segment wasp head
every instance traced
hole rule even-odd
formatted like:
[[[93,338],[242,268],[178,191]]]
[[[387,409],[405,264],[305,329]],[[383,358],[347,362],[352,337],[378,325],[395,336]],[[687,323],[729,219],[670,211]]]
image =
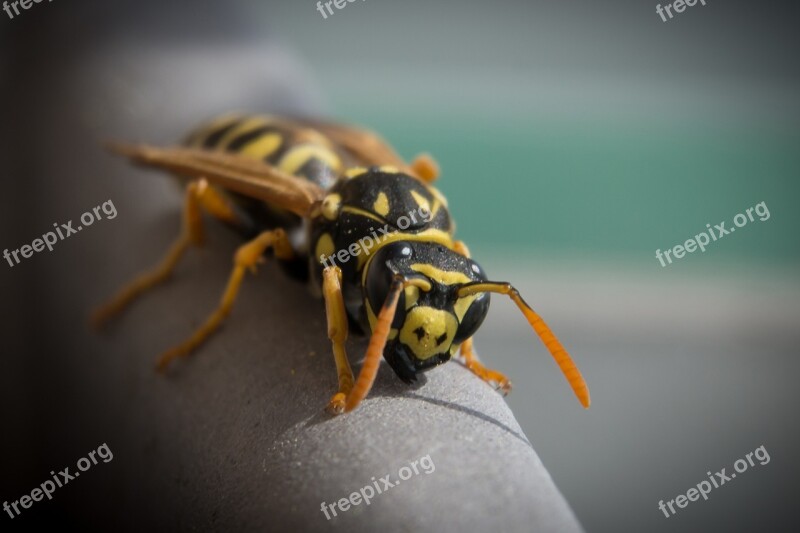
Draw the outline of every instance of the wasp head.
[[[371,260],[367,268],[364,285],[365,311],[372,330],[375,325],[377,315],[386,301],[392,284],[402,278],[405,287],[400,294],[387,343],[383,353],[384,357],[400,378],[408,383],[416,380],[416,374],[448,361],[460,344],[474,334],[483,321],[488,311],[490,300],[488,292],[459,297],[458,289],[468,283],[487,281],[486,275],[478,264],[440,244],[424,242],[400,241],[383,246]]]

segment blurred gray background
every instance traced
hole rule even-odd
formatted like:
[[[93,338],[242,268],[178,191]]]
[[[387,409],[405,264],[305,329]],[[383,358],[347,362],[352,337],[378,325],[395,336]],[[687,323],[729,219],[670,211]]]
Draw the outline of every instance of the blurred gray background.
[[[58,2],[37,4],[12,21],[0,12],[0,86],[5,118],[0,134],[4,190],[0,212],[0,247],[15,248],[103,200],[82,192],[107,179],[120,217],[2,273],[3,371],[4,469],[14,481],[9,497],[41,477],[45,464],[67,464],[83,452],[29,456],[46,431],[50,384],[59,382],[51,364],[65,326],[81,326],[68,295],[96,301],[124,275],[95,285],[110,241],[131,235],[142,222],[124,213],[179,212],[179,192],[166,180],[150,177],[119,183],[115,161],[60,185],[51,154],[68,146],[74,161],[95,156],[100,139],[125,137],[167,143],[210,114],[259,103],[267,112],[271,103],[258,92],[269,82],[285,108],[318,112],[375,128],[407,157],[428,150],[444,169],[439,186],[448,198],[461,237],[493,278],[512,281],[553,328],[578,363],[591,388],[594,406],[584,413],[540,343],[511,305],[497,297],[475,343],[485,362],[509,375],[516,386],[507,403],[587,531],[796,531],[799,432],[796,421],[800,305],[798,180],[800,176],[797,6],[791,2],[706,2],[664,23],[655,12],[655,2],[472,2],[366,0],[353,3],[325,21],[310,2]],[[663,269],[655,258],[655,249],[667,249],[764,200],[772,215]],[[667,520],[657,508],[658,500],[670,500],[763,444],[772,462],[752,469]],[[87,448],[102,440],[102,427],[86,429]]]

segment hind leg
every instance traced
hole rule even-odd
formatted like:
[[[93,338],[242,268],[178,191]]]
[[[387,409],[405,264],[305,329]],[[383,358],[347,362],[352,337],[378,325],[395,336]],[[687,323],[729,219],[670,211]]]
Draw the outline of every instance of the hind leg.
[[[179,261],[190,245],[202,246],[204,238],[201,215],[202,210],[223,221],[236,225],[243,223],[237,216],[233,207],[225,197],[207,183],[205,178],[188,183],[186,190],[184,203],[182,231],[157,266],[139,275],[126,285],[112,298],[93,312],[91,320],[95,327],[99,327],[126,308],[131,302],[143,293],[166,280],[171,274]]]

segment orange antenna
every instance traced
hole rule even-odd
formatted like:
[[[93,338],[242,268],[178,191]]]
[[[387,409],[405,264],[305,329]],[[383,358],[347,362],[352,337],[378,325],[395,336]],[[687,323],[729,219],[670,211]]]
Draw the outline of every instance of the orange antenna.
[[[375,326],[373,330],[360,373],[353,387],[347,396],[345,406],[345,412],[353,411],[366,396],[372,388],[380,363],[381,359],[395,315],[400,293],[406,284],[406,280],[397,277],[391,285],[388,295],[379,313]]]
[[[474,294],[488,292],[508,295],[520,309],[531,326],[538,335],[558,365],[583,407],[588,409],[590,405],[590,394],[586,383],[579,370],[570,356],[563,346],[540,316],[524,301],[517,290],[511,284],[504,282],[476,282],[463,285],[458,291],[458,298]]]

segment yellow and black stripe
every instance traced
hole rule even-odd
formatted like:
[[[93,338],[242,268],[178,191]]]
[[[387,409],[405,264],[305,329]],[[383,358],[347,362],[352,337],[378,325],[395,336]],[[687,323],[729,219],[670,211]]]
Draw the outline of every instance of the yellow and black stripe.
[[[342,172],[350,157],[323,134],[298,122],[267,115],[253,115],[229,114],[213,120],[201,126],[189,135],[186,141],[188,146],[228,152],[263,161],[286,173],[312,181],[324,189],[331,187]]]

